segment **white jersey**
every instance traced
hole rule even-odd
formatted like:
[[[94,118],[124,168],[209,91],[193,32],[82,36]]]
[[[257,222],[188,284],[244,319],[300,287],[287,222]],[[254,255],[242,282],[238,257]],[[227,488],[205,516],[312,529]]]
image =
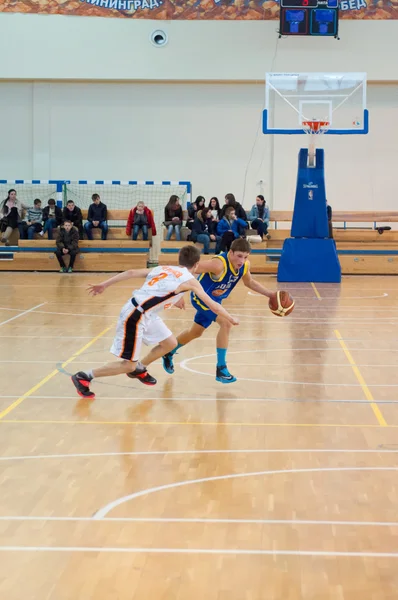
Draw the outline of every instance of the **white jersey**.
[[[183,293],[175,294],[175,290],[182,284],[194,278],[194,276],[190,273],[186,267],[174,266],[160,266],[151,270],[146,279],[142,287],[133,293],[133,298],[137,303],[145,312],[149,311],[152,313],[168,308],[174,304],[182,297]]]

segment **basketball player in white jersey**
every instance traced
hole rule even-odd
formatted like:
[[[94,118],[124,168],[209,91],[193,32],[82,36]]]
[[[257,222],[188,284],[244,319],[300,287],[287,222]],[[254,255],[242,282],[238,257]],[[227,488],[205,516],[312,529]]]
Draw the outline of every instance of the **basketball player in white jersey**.
[[[173,305],[179,308],[184,308],[183,292],[193,292],[214,312],[223,317],[234,325],[238,325],[238,320],[231,316],[222,306],[211,299],[194,276],[195,271],[200,259],[200,251],[192,245],[182,247],[179,253],[179,266],[160,266],[153,269],[130,270],[119,274],[98,285],[89,285],[89,293],[95,295],[103,293],[107,287],[124,280],[146,276],[146,280],[142,287],[134,292],[132,297],[122,308],[119,318],[115,337],[110,352],[121,359],[92,370],[77,373],[71,378],[80,396],[93,399],[95,395],[90,389],[90,382],[95,378],[112,376],[126,373],[129,377],[138,379],[146,385],[155,385],[156,381],[139,361],[142,342],[147,345],[157,344],[144,359],[149,364],[171,351],[177,344],[176,338],[160,318],[158,312]]]

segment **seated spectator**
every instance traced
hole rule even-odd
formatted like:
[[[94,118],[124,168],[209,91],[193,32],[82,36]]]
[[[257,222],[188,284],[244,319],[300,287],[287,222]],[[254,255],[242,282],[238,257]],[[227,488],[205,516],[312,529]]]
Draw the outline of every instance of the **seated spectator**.
[[[198,212],[202,210],[205,206],[205,198],[202,196],[197,196],[196,200],[188,206],[188,218],[186,222],[186,225],[192,232],[193,224]]]
[[[24,212],[28,207],[17,199],[15,189],[9,189],[7,198],[2,202],[0,210],[0,220],[1,242],[8,246],[9,244],[9,238],[14,230],[18,229],[18,225],[22,220]]]
[[[47,232],[48,236],[48,240],[53,240],[53,234],[52,230],[58,228],[62,223],[62,210],[56,204],[55,199],[49,199],[48,204],[43,210],[43,219],[44,225],[42,235]]]
[[[176,241],[181,241],[181,235],[180,230],[182,223],[183,215],[182,208],[180,204],[178,196],[172,194],[165,208],[165,219],[164,223],[168,230],[166,237],[166,241],[170,241],[170,240],[174,230]]]
[[[26,219],[18,224],[18,228],[20,233],[20,239],[26,239],[33,240],[35,233],[41,233],[43,228],[42,227],[42,221],[43,219],[40,199],[35,199],[33,207],[28,208]]]
[[[213,196],[210,200],[209,204],[209,208],[211,209],[212,218],[214,222],[218,222],[222,217],[221,216],[221,210],[218,198]]]
[[[152,236],[156,236],[156,227],[151,210],[147,207],[143,201],[139,201],[136,207],[130,210],[130,211],[126,227],[126,235],[130,236],[133,230],[132,239],[133,241],[137,240],[140,229],[142,230],[142,236],[144,241],[148,240],[148,229],[152,229]]]
[[[329,238],[333,238],[333,229],[332,212],[332,208],[327,202],[327,212],[328,224],[328,228]]]
[[[79,251],[79,234],[77,228],[73,226],[71,220],[65,220],[63,225],[59,230],[56,243],[57,247],[55,254],[58,260],[60,267],[60,272],[64,273],[67,272],[72,273],[75,259]],[[67,254],[69,257],[69,264],[68,269],[65,264],[64,258]]]
[[[215,240],[216,244],[216,248],[215,250],[216,254],[220,254],[221,241],[221,237],[211,233],[212,221],[210,208],[204,208],[198,212],[193,224],[191,238],[193,242],[197,242],[203,244],[204,248],[204,254],[209,254],[210,242]]]
[[[63,222],[69,220],[73,225],[78,230],[80,239],[83,240],[83,219],[81,209],[75,205],[74,201],[69,200],[63,210]]]
[[[101,238],[104,242],[107,238],[108,229],[107,216],[107,206],[103,203],[101,201],[99,194],[95,193],[92,196],[92,200],[93,202],[90,206],[88,210],[88,221],[84,224],[84,229],[87,235],[88,240],[93,240],[92,228],[98,228],[102,230]]]
[[[222,237],[221,243],[221,247],[222,251],[229,250],[232,242],[237,238],[241,236],[240,230],[244,231],[247,227],[247,223],[241,219],[236,216],[235,209],[230,205],[226,210],[223,218],[219,222],[217,226],[217,234]]]
[[[225,203],[221,210],[221,218],[223,218],[228,207],[232,207],[235,209],[236,217],[241,220],[246,222],[245,229],[240,226],[240,235],[244,235],[245,230],[248,226],[247,220],[247,216],[245,211],[239,202],[237,202],[233,194],[230,193],[225,195]]]
[[[248,218],[251,223],[251,227],[256,230],[262,240],[265,234],[268,240],[271,236],[268,234],[269,218],[269,209],[267,206],[263,195],[258,195],[256,199],[256,204],[253,205]]]

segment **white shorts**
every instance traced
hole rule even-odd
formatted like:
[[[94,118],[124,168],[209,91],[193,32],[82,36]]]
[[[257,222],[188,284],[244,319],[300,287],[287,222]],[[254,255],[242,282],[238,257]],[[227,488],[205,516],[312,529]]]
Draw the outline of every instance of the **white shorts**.
[[[126,360],[135,361],[139,360],[142,343],[146,345],[154,345],[170,337],[172,333],[159,316],[155,313],[143,314],[129,300],[122,309],[117,323],[116,334],[110,352],[117,356]]]

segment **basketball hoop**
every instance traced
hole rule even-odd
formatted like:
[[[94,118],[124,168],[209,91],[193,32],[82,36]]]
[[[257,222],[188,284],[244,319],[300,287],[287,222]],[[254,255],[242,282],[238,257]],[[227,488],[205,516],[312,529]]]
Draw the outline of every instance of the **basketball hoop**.
[[[316,136],[322,135],[328,130],[330,123],[329,121],[311,120],[302,121],[302,126],[305,133],[310,136],[309,143],[309,149],[308,154],[309,160],[308,162],[309,166],[315,166],[315,152]]]

